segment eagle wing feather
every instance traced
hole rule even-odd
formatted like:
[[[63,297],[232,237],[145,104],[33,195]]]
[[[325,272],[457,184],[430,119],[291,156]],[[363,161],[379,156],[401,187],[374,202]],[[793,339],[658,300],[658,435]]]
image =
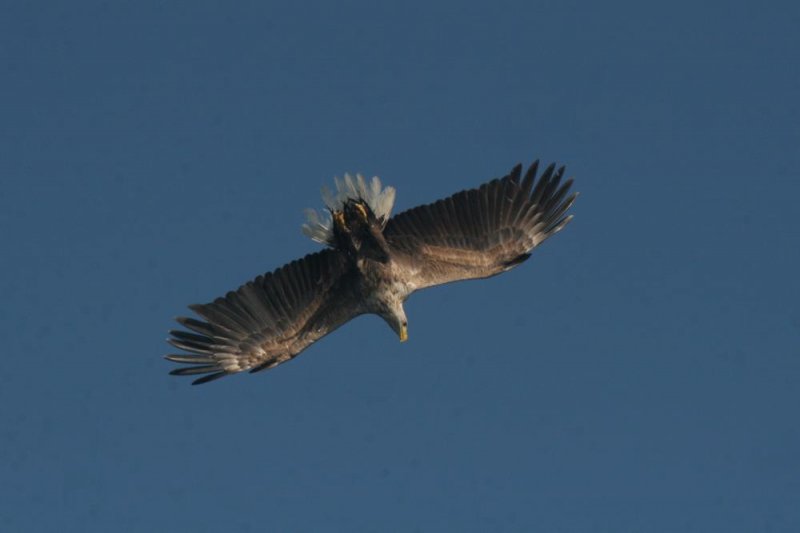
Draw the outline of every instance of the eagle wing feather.
[[[191,365],[173,370],[172,375],[205,375],[195,380],[194,384],[205,383],[230,374],[247,370],[253,372],[273,367],[294,357],[312,343],[362,312],[360,301],[356,296],[344,253],[327,249],[294,261],[274,271],[260,276],[210,303],[189,306],[202,320],[178,316],[177,321],[188,330],[171,330],[168,343],[189,353],[166,355],[170,361]]]
[[[565,214],[576,198],[578,193],[568,194],[572,180],[561,183],[565,167],[557,169],[554,164],[548,165],[537,181],[538,160],[522,175],[522,166],[517,164],[507,176],[490,181],[475,189],[465,190],[433,203],[416,207],[398,214],[389,220],[383,233],[393,252],[393,259],[403,265],[407,283],[414,290],[460,280],[490,277],[505,271],[526,260],[533,249],[568,224],[573,216]]]

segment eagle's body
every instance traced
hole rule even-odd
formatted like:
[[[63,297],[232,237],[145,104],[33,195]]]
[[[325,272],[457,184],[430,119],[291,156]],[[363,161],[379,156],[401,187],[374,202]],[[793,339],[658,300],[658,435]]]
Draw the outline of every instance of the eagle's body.
[[[190,306],[203,320],[181,317],[176,320],[191,331],[172,330],[169,343],[190,353],[167,355],[171,361],[193,365],[172,371],[178,375],[201,375],[196,384],[246,370],[253,372],[271,368],[296,356],[308,346],[361,313],[379,314],[404,342],[407,338],[407,320],[402,303],[416,290],[453,281],[493,276],[523,263],[538,244],[562,229],[573,217],[564,215],[578,194],[567,195],[572,180],[559,184],[565,169],[550,165],[536,181],[537,162],[533,164],[523,178],[519,164],[506,176],[431,204],[416,207],[390,218],[395,192],[391,187],[382,188],[377,177],[368,185],[361,176],[337,181],[337,194],[322,191],[329,214],[328,218],[310,210],[304,233],[329,248],[292,262],[275,271],[263,275],[209,304]]]

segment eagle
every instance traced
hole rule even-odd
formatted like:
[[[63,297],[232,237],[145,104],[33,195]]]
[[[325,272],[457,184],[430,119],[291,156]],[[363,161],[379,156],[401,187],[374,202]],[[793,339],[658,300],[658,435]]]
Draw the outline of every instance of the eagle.
[[[391,216],[396,190],[374,177],[368,182],[360,175],[335,178],[335,192],[322,188],[325,211],[306,210],[307,223],[301,228],[306,235],[326,247],[264,274],[209,303],[188,306],[199,318],[179,317],[175,320],[186,329],[170,330],[169,344],[187,353],[165,355],[168,360],[185,365],[170,371],[171,375],[198,376],[192,384],[200,384],[243,371],[256,372],[272,368],[297,356],[313,343],[359,315],[369,313],[381,316],[402,342],[408,340],[408,321],[402,304],[414,291],[455,281],[490,277],[512,269],[527,260],[535,248],[565,227],[573,217],[566,214],[578,195],[569,192],[573,179],[562,181],[565,169],[550,163],[537,178],[538,159],[522,174],[523,166],[518,164],[505,176],[429,204],[418,206]]]

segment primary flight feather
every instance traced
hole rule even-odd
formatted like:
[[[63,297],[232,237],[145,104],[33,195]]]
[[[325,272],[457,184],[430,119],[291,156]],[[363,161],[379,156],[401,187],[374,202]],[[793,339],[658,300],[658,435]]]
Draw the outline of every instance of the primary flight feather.
[[[324,214],[310,209],[302,232],[328,247],[269,272],[209,303],[189,306],[201,319],[182,317],[176,319],[186,330],[171,330],[168,343],[188,353],[166,355],[168,360],[189,365],[171,371],[174,375],[199,375],[194,384],[205,383],[236,372],[266,370],[295,357],[312,343],[362,313],[379,314],[404,342],[407,338],[407,320],[402,303],[416,290],[453,281],[489,277],[508,270],[527,260],[534,248],[566,226],[573,216],[566,214],[578,193],[569,194],[572,179],[562,182],[565,168],[550,164],[537,179],[538,160],[523,174],[520,164],[505,176],[430,204],[419,206],[390,217],[396,190],[382,186],[377,176],[368,183],[361,175],[336,180],[336,193],[323,188]]]

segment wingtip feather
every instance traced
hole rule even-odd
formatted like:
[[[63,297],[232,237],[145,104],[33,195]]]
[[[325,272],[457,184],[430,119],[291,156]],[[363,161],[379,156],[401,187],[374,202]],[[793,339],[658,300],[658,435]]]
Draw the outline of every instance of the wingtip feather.
[[[197,379],[192,382],[192,385],[199,385],[211,382],[223,377],[224,377],[229,373],[223,372],[216,372],[218,373],[211,374]]]

